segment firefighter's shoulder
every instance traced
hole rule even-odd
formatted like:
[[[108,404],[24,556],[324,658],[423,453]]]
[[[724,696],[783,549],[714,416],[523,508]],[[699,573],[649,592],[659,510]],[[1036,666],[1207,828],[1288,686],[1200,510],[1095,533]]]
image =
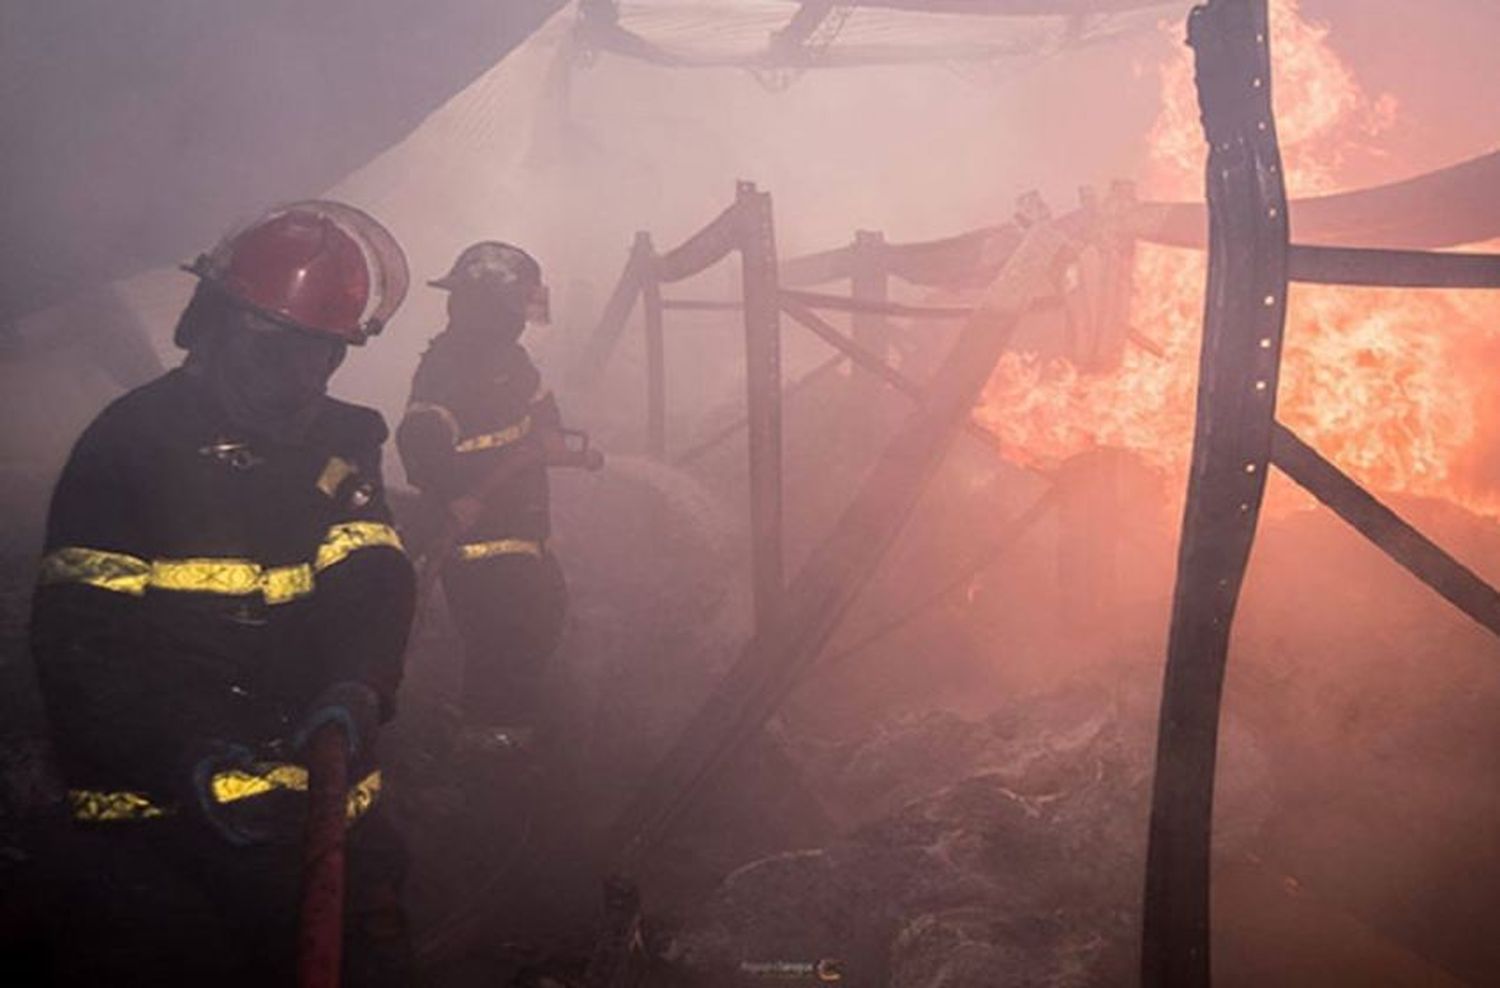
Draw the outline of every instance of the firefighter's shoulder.
[[[383,415],[374,408],[330,397],[324,397],[320,411],[320,418],[324,428],[337,444],[355,450],[362,449],[379,449],[389,436],[389,429]]]
[[[180,369],[168,372],[115,398],[98,413],[82,433],[75,447],[74,455],[117,445],[140,446],[143,440],[157,437],[192,418],[187,414],[192,399],[183,373]]]

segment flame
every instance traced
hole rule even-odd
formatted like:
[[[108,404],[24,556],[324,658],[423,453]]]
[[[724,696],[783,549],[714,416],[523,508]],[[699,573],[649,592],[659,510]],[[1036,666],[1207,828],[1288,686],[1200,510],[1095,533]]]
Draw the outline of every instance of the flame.
[[[1500,518],[1500,476],[1483,478],[1485,430],[1500,431],[1494,407],[1486,415],[1486,367],[1500,345],[1500,297],[1490,293],[1295,286],[1290,301],[1278,413],[1281,420],[1357,479],[1377,491],[1445,498],[1481,513]],[[1185,474],[1193,432],[1198,354],[1207,263],[1201,252],[1139,244],[1133,268],[1130,325],[1162,349],[1159,355],[1131,345],[1118,366],[1102,374],[1084,373],[1066,359],[1011,352],[997,366],[975,415],[998,434],[1009,457],[1024,465],[1046,470],[1095,447],[1123,447],[1176,480]],[[1303,16],[1297,0],[1272,0],[1272,44],[1277,121],[1289,191],[1293,197],[1331,193],[1370,184],[1364,166],[1381,154],[1371,140],[1397,123],[1399,103],[1388,94],[1371,100],[1330,43],[1330,29]],[[1153,199],[1201,199],[1205,149],[1198,116],[1191,53],[1184,48],[1159,71],[1164,104],[1149,137],[1153,157],[1145,188]],[[1181,39],[1179,22],[1165,28]]]

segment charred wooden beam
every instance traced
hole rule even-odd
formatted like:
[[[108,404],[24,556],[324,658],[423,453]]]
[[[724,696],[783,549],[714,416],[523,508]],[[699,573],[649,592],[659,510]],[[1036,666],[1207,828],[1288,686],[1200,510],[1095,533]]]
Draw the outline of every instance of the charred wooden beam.
[[[1305,242],[1333,243],[1388,248],[1436,248],[1478,243],[1500,236],[1500,198],[1493,193],[1500,184],[1500,150],[1440,170],[1384,186],[1294,201],[1290,206],[1297,218],[1297,238]],[[1166,245],[1200,248],[1204,245],[1207,220],[1204,205],[1195,203],[1140,203],[1127,218],[1131,230],[1142,239]]]
[[[758,631],[664,757],[614,827],[618,872],[638,875],[663,836],[695,800],[706,780],[723,767],[746,740],[756,735],[827,642],[893,542],[943,458],[949,441],[965,420],[1005,348],[1017,319],[1032,301],[1037,286],[1049,285],[1050,269],[1066,242],[1048,223],[1032,229],[934,377],[925,402],[890,443],[829,535],[817,546],[788,589],[783,604]]]
[[[890,327],[879,307],[889,304],[889,274],[885,266],[884,235],[878,231],[858,230],[852,244],[852,267],[850,281],[851,303],[867,305],[873,308],[852,310],[851,327],[855,341],[877,354],[883,355],[888,348]]]
[[[641,286],[647,373],[646,418],[647,451],[649,456],[659,460],[665,459],[666,451],[665,417],[666,391],[665,349],[663,325],[663,306],[654,247],[647,233],[640,249],[643,256]]]
[[[961,319],[970,317],[974,311],[973,307],[957,306],[916,306],[879,300],[869,297],[844,297],[831,294],[789,289],[782,289],[783,298],[791,300],[810,309],[826,309],[853,313],[857,316],[868,315],[923,318],[938,318]]]
[[[742,260],[749,438],[749,475],[754,608],[757,628],[766,626],[780,608],[783,586],[782,376],[781,372],[779,287],[772,207],[769,194],[757,190],[753,183],[741,182],[738,188],[736,207]]]
[[[697,460],[746,428],[748,424],[747,417],[741,416],[701,440],[688,449],[677,455],[673,463],[679,466],[686,466]],[[783,388],[783,399],[804,390],[825,377],[849,359],[842,353],[837,353]]]
[[[862,0],[863,6],[923,12],[1002,17],[1091,14],[1096,13],[1117,13],[1169,5],[1160,0]]]
[[[1212,805],[1221,698],[1232,620],[1237,606],[1262,501],[1269,457],[1286,306],[1287,206],[1270,96],[1271,78],[1267,0],[1213,0],[1194,9],[1189,20],[1189,43],[1195,51],[1199,100],[1208,144],[1209,270],[1196,425],[1174,595],[1161,708],[1149,834],[1142,951],[1142,983],[1150,988],[1193,988],[1210,984],[1209,888]]]
[[[926,399],[926,388],[893,367],[882,357],[855,338],[845,334],[818,316],[788,293],[783,293],[781,305],[784,313],[832,347],[850,357],[855,366],[879,379],[897,391],[920,403]]]
[[[658,256],[656,260],[657,281],[664,284],[678,282],[701,272],[724,258],[741,244],[740,201],[736,201],[717,218],[678,247]]]
[[[798,8],[786,25],[772,34],[770,43],[773,50],[779,50],[789,53],[801,48],[818,30],[834,11],[835,5],[834,0],[802,0]]]
[[[1328,285],[1447,289],[1500,289],[1500,255],[1297,245],[1290,248],[1289,275],[1292,281]]]
[[[1285,426],[1277,423],[1273,432],[1272,461],[1282,471],[1377,546],[1392,559],[1479,624],[1500,636],[1500,593],[1372,495]]]
[[[899,371],[855,339],[841,332],[811,311],[797,302],[791,294],[784,292],[782,296],[783,309],[794,321],[803,326],[850,359],[855,365],[920,404],[927,400],[928,388]],[[988,449],[997,452],[1002,448],[999,436],[971,417],[964,425],[964,431],[982,441]]]
[[[682,299],[664,299],[661,304],[664,311],[738,312],[743,310],[743,303],[739,301],[725,301]]]

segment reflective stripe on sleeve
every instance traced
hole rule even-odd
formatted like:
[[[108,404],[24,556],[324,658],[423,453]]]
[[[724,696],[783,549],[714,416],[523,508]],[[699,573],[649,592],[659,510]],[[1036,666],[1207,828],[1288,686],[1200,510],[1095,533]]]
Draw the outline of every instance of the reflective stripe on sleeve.
[[[455,451],[461,453],[473,452],[502,447],[513,444],[528,435],[532,427],[531,417],[526,415],[513,425],[499,431],[468,437],[455,444]]]
[[[457,556],[462,560],[469,561],[507,555],[525,555],[541,558],[545,549],[540,541],[517,539],[501,539],[491,541],[463,544],[456,547]]]
[[[61,547],[42,559],[39,577],[41,584],[77,583],[136,596],[143,595],[147,589],[232,596],[262,595],[268,604],[280,604],[310,595],[315,590],[315,575],[341,562],[361,549],[385,547],[403,551],[401,540],[392,526],[377,522],[349,522],[333,525],[319,546],[313,562],[268,568],[249,560],[230,558],[161,559],[148,561],[130,555],[80,547]]]

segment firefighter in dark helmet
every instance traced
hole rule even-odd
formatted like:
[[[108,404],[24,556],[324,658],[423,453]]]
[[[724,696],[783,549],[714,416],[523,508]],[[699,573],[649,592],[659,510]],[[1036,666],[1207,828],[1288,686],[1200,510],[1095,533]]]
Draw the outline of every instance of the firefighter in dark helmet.
[[[409,406],[397,433],[397,444],[409,478],[423,493],[429,511],[463,534],[439,562],[445,594],[465,650],[462,705],[464,749],[483,759],[488,751],[501,761],[519,755],[524,761],[535,749],[546,666],[560,636],[566,605],[565,585],[558,563],[549,551],[550,515],[547,467],[539,461],[516,471],[497,487],[492,480],[525,445],[557,433],[561,418],[555,401],[519,339],[529,321],[547,321],[547,294],[539,264],[522,249],[500,242],[479,242],[462,251],[447,276],[429,283],[447,292],[448,323],[423,355],[413,381]]]
[[[385,821],[374,745],[380,724],[392,716],[414,600],[414,577],[382,495],[380,451],[388,432],[378,412],[327,397],[326,384],[347,350],[377,333],[404,297],[408,273],[398,244],[372,217],[340,203],[313,201],[277,208],[226,239],[188,268],[201,279],[174,335],[188,355],[181,366],[119,398],[79,438],[54,492],[32,623],[33,647],[73,824],[60,850],[62,875],[44,883],[56,917],[48,983],[103,985],[263,985],[292,983],[296,954],[300,841],[308,778],[304,756],[311,733],[329,722],[342,725],[350,754],[344,984],[408,984],[410,953],[400,901],[405,852]]]

